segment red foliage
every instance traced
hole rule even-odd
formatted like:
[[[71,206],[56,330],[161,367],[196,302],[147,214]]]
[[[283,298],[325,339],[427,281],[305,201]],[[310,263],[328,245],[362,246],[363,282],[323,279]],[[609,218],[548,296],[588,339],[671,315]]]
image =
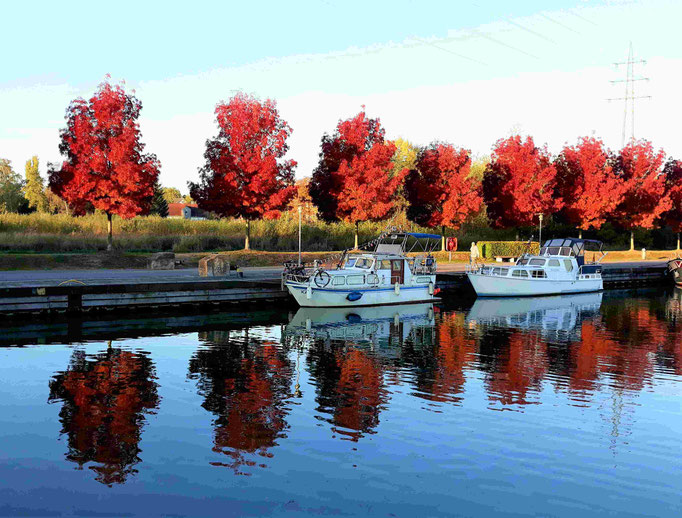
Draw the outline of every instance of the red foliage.
[[[611,165],[612,161],[601,140],[583,136],[576,146],[565,146],[555,161],[557,172],[557,195],[564,203],[563,212],[569,222],[584,230],[591,228],[599,229],[610,214],[622,200],[626,187],[621,178],[615,174]]]
[[[655,220],[672,207],[672,202],[666,190],[666,179],[662,169],[665,158],[664,150],[654,151],[652,144],[647,141],[633,141],[620,151],[615,164],[615,170],[625,185],[625,191],[623,199],[615,210],[615,218],[619,225],[629,230],[638,227],[649,229],[653,228]]]
[[[670,226],[674,232],[682,232],[682,162],[671,159],[665,165],[664,170],[666,181],[666,191],[670,197],[671,203],[669,210],[664,213],[662,217],[664,223]]]
[[[368,119],[363,110],[357,116],[339,123],[333,136],[323,135],[319,164],[313,174],[310,187],[310,193],[322,219],[329,221],[343,220],[348,222],[379,221],[389,216],[394,209],[399,187],[407,173],[407,168],[394,175],[392,159],[396,149],[394,144],[384,139],[384,131],[381,127],[378,119]]]
[[[125,218],[148,212],[152,200],[154,184],[158,177],[160,165],[155,155],[143,153],[144,145],[140,141],[141,135],[137,121],[141,108],[141,103],[135,96],[126,93],[121,85],[113,86],[106,82],[101,84],[93,97],[89,101],[79,98],[71,102],[66,114],[67,126],[61,130],[60,152],[67,157],[59,169],[51,168],[49,174],[49,186],[52,191],[66,201],[76,214],[82,214],[93,208]]]
[[[531,136],[524,140],[516,135],[498,141],[493,150],[491,163],[487,166],[483,180],[483,193],[489,217],[493,226],[499,228],[532,225],[535,221],[534,216],[540,213],[547,215],[553,214],[562,208],[562,201],[554,197],[556,181],[556,170],[546,149],[536,147]]]
[[[242,217],[248,220],[279,217],[281,210],[285,209],[295,193],[294,178],[295,160],[281,160],[288,150],[287,139],[292,131],[287,122],[280,118],[275,102],[269,99],[263,102],[243,93],[238,93],[227,103],[218,103],[215,112],[219,128],[218,136],[207,141],[205,156],[206,162],[200,173],[200,183],[189,183],[190,194],[200,208],[224,216]]]
[[[407,215],[410,220],[420,225],[429,227],[446,226],[458,229],[467,217],[480,209],[482,198],[475,181],[469,177],[471,162],[468,150],[459,150],[448,144],[433,144],[429,147],[421,150],[417,156],[416,167],[408,173],[405,182],[405,192],[408,203]]]

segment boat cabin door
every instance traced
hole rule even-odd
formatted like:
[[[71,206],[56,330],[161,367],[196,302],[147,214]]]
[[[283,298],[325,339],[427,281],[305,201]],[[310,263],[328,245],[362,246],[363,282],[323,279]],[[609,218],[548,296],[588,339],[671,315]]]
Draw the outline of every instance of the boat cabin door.
[[[393,285],[397,283],[402,285],[404,282],[404,260],[400,259],[391,259],[391,284]]]

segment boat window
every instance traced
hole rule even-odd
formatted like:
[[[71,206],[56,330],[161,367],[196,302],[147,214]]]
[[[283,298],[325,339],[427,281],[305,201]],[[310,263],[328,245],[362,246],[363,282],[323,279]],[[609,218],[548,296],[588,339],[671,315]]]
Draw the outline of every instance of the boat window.
[[[547,276],[545,271],[543,270],[531,270],[531,277],[534,278],[546,278]]]
[[[383,269],[390,270],[391,268],[391,264],[390,260],[382,260],[379,262],[379,266],[378,269]]]
[[[431,278],[427,276],[420,276],[416,278],[416,282],[419,283],[426,283],[430,282]]]
[[[574,255],[578,256],[580,252],[580,246],[576,243],[577,244],[573,244],[572,248],[573,248]]]
[[[332,281],[332,285],[337,286],[344,285],[345,283],[345,277],[343,276],[333,276]]]
[[[495,267],[494,269],[493,267],[492,274],[494,275],[505,276],[509,275],[508,274],[509,269],[507,268]]]
[[[349,285],[360,285],[364,284],[364,280],[365,276],[363,275],[348,275],[346,279],[346,283]]]
[[[559,254],[560,255],[566,256],[570,256],[571,254],[571,247],[561,247]]]
[[[379,281],[379,277],[375,274],[371,274],[367,275],[367,283],[370,284],[377,284]]]
[[[536,258],[532,258],[529,263],[530,265],[537,266],[543,266],[545,265],[545,261],[544,259]]]
[[[355,265],[356,259],[357,258],[348,258],[344,266],[347,267],[352,267]]]
[[[559,255],[561,250],[560,247],[550,247],[549,250],[549,255]]]
[[[570,260],[566,259],[565,261],[564,259],[564,265],[567,272],[571,272],[573,269],[573,262]]]
[[[373,261],[372,259],[366,258],[360,258],[356,261],[355,266],[356,268],[369,269]]]
[[[521,258],[515,263],[520,266],[528,264],[528,259],[526,258]]]
[[[554,239],[549,242],[549,246],[555,247],[559,247],[563,245],[564,241],[563,239]]]
[[[548,263],[548,266],[553,267],[559,267],[560,265],[560,263],[558,259],[550,259]]]
[[[528,272],[525,270],[513,270],[512,272],[512,276],[515,277],[528,277]]]

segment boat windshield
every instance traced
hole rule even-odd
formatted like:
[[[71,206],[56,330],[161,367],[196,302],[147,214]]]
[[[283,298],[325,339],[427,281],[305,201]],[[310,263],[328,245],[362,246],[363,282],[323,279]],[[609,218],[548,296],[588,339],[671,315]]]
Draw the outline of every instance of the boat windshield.
[[[371,258],[359,256],[349,256],[346,260],[343,266],[345,268],[352,268],[369,269],[373,263],[373,259]]]

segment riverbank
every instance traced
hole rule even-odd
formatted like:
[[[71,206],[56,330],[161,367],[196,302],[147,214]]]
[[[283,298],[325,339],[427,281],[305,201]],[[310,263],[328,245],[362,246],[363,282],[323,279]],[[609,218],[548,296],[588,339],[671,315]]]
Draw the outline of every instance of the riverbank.
[[[104,252],[82,253],[0,253],[0,271],[19,270],[67,269],[146,269],[154,253],[125,253],[116,251],[111,253]],[[297,261],[298,252],[270,252],[254,250],[250,251],[239,250],[220,252],[229,258],[231,264],[241,267],[281,266],[285,261]],[[642,251],[610,251],[602,262],[608,263],[642,261]],[[469,259],[469,252],[439,252],[434,254],[440,264],[458,264],[467,263]],[[200,259],[210,253],[176,253],[177,268],[197,268]],[[646,261],[665,261],[680,253],[673,250],[646,251]],[[315,260],[324,260],[341,252],[303,252],[303,262],[311,262]]]

